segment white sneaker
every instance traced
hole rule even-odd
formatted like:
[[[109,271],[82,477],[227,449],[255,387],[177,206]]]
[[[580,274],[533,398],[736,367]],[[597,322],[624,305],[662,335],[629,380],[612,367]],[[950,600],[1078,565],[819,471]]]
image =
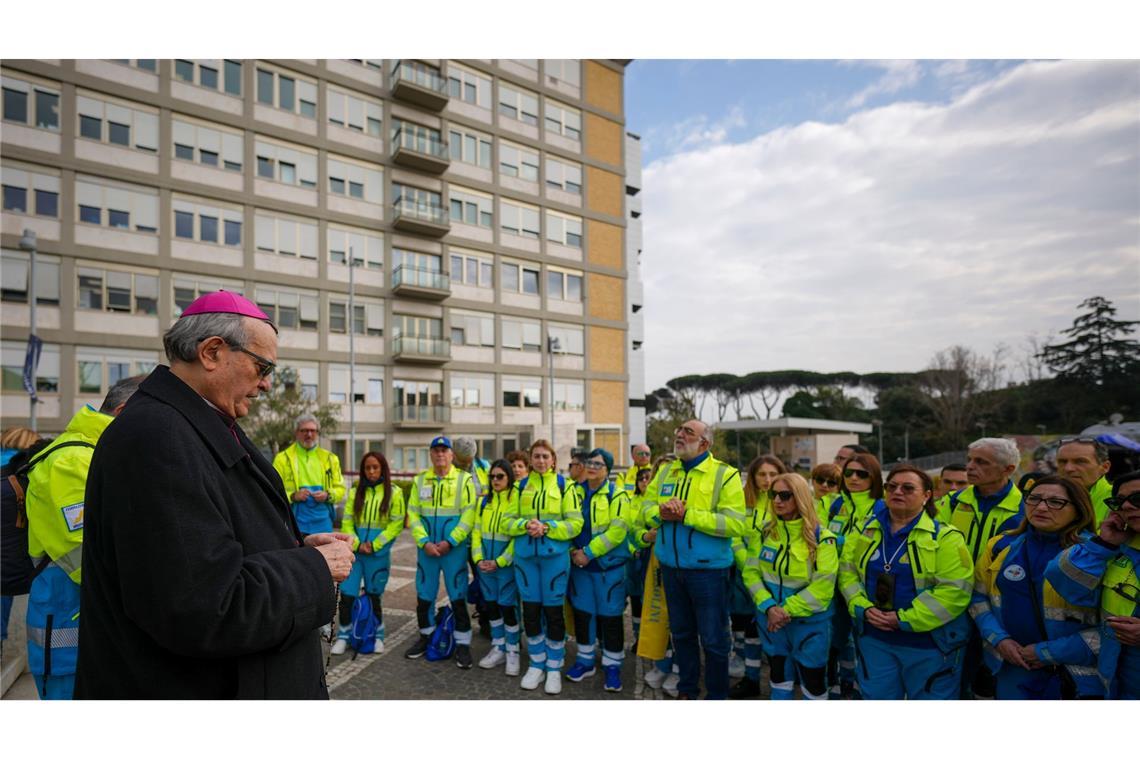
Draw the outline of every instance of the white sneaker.
[[[345,653],[347,648],[347,640],[339,638],[331,645],[331,655],[341,655]]]
[[[521,681],[520,687],[525,690],[532,690],[536,689],[542,681],[545,672],[543,668],[534,666],[529,666]]]
[[[520,655],[516,652],[506,652],[505,659],[506,664],[505,669],[505,674],[508,676],[518,676],[520,671]]]
[[[546,673],[545,685],[544,689],[546,694],[555,695],[560,693],[562,689],[562,672],[554,670]]]
[[[738,656],[733,652],[730,656],[728,665],[730,678],[742,678],[745,674],[746,667],[743,659]]]
[[[506,653],[496,647],[491,649],[478,663],[479,667],[485,669],[491,669],[503,664],[506,660]]]
[[[676,698],[678,694],[679,674],[674,673],[670,673],[664,679],[662,687],[666,694],[672,697]]]
[[[376,638],[374,642],[374,654],[383,654],[385,650],[384,639]]]
[[[656,689],[660,689],[668,674],[653,666],[644,673],[644,682],[651,688]]]

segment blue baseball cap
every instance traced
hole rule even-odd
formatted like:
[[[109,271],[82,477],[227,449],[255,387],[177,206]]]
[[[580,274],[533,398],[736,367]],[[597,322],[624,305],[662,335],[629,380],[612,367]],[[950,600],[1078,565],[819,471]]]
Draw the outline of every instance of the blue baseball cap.
[[[437,436],[430,442],[430,448],[443,447],[451,449],[452,445],[449,439],[445,436]]]

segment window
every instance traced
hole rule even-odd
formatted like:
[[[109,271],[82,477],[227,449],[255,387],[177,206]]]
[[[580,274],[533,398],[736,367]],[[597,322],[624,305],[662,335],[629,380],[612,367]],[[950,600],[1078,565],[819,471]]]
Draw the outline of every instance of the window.
[[[538,59],[508,59],[520,65],[533,70],[537,73],[538,67]]]
[[[542,377],[517,377],[503,376],[502,381],[502,405],[507,408],[542,409]]]
[[[584,327],[551,323],[548,326],[548,335],[559,341],[558,353],[580,356],[584,354]]]
[[[153,73],[157,73],[157,59],[111,59],[113,62],[132,67]]]
[[[578,411],[584,410],[584,383],[580,381],[573,381],[555,380],[553,387],[553,403],[555,410]]]
[[[547,269],[547,290],[548,298],[576,302],[581,302],[582,286],[582,275],[555,270]]]
[[[580,164],[574,163],[552,158],[548,156],[546,162],[546,183],[549,187],[580,195],[582,191],[582,168]]]
[[[348,260],[348,253],[350,249],[356,266],[365,266],[370,269],[381,269],[383,265],[384,251],[384,237],[379,233],[329,226],[327,230],[327,242],[330,262],[345,265]]]
[[[448,155],[448,147],[442,140],[442,136],[439,130],[415,123],[401,120],[394,118],[392,126],[392,137],[393,147],[401,147],[422,154],[441,157]]]
[[[318,316],[319,312],[318,297],[314,293],[264,287],[258,286],[255,291],[255,302],[280,329],[314,331],[318,329]]]
[[[308,152],[280,143],[270,142],[258,136],[255,143],[255,152],[258,163],[258,176],[301,187],[315,189],[317,176],[317,157],[315,152]]]
[[[570,247],[581,248],[582,244],[582,218],[560,214],[547,209],[546,216],[547,230],[546,239]]]
[[[419,408],[432,407],[439,407],[443,405],[442,386],[440,382],[429,382],[411,380],[393,379],[393,386],[396,405],[400,407],[415,407]]]
[[[241,60],[221,59],[202,59],[198,60],[176,59],[174,66],[174,75],[179,80],[208,89],[222,92],[228,95],[241,96],[242,78],[242,64]]]
[[[393,79],[412,82],[429,89],[442,92],[444,88],[444,84],[439,67],[415,60],[398,60],[395,65],[393,71]]]
[[[318,226],[316,222],[298,217],[275,215],[260,210],[255,213],[255,246],[258,251],[315,260],[318,255]]]
[[[397,183],[392,184],[394,198],[393,205],[398,208],[399,212],[444,223],[448,222],[442,204],[442,196],[436,192]]]
[[[493,197],[489,195],[464,188],[452,186],[449,192],[451,222],[473,225],[488,228],[493,227]]]
[[[548,59],[544,61],[545,72],[547,76],[561,81],[576,87],[580,86],[580,59]]]
[[[24,393],[23,374],[26,346],[25,342],[5,341],[0,346],[0,366],[2,366],[2,390]],[[60,349],[59,345],[44,345],[36,372],[35,387],[39,393],[59,393]]]
[[[292,370],[292,374],[279,371],[285,390],[291,390],[299,386],[300,396],[306,400],[313,401],[317,399],[319,369],[315,366],[298,366],[291,364],[282,365],[278,363],[282,370]],[[289,376],[294,373],[293,377]]]
[[[78,292],[77,308],[102,311],[153,315],[157,315],[158,279],[157,273],[140,273],[79,264],[76,268]]]
[[[531,125],[538,125],[538,100],[536,94],[523,90],[517,89],[505,84],[500,84],[499,91],[499,113],[504,116]]]
[[[450,97],[470,104],[489,109],[491,108],[491,79],[485,75],[450,62],[448,68],[448,84]]]
[[[452,125],[449,130],[449,146],[451,160],[478,166],[482,168],[491,168],[492,162],[492,142],[490,137],[458,126]]]
[[[316,84],[273,69],[257,66],[257,99],[260,103],[298,114],[304,117],[316,119],[317,89]]]
[[[329,364],[329,401],[333,403],[346,403],[351,391],[354,403],[360,404],[379,405],[383,404],[383,386],[384,368],[380,366],[355,366],[355,372],[350,375],[350,365]],[[355,380],[350,390],[350,376]]]
[[[450,405],[454,408],[494,408],[495,404],[494,381],[494,375],[478,374],[468,374],[450,373]]]
[[[59,131],[59,117],[60,95],[58,89],[4,76],[2,80],[3,98],[3,120],[44,129]]]
[[[81,92],[76,99],[80,135],[86,138],[130,148],[131,147],[150,153],[156,153],[158,146],[158,114]]]
[[[493,288],[493,264],[491,260],[483,257],[465,253],[452,247],[450,257],[450,275],[453,283],[462,284],[474,287]]]
[[[394,322],[393,331],[393,337],[402,337],[432,339],[442,339],[442,319],[423,317],[411,315],[393,315]]]
[[[330,155],[327,162],[330,186],[330,192],[378,204],[383,202],[383,177],[381,168],[334,157]]]
[[[196,275],[186,275],[175,273],[172,278],[173,298],[175,306],[174,311],[175,317],[180,316],[183,310],[201,295],[222,290],[243,294],[243,284],[237,281],[209,278]]]
[[[175,237],[199,242],[238,247],[242,244],[241,234],[243,219],[243,211],[237,208],[220,207],[205,202],[195,201],[176,196],[173,201]]]
[[[132,376],[150,373],[157,365],[157,354],[119,349],[104,349],[77,347],[76,352],[78,383],[78,393],[104,396],[115,383]]]
[[[380,59],[347,59],[354,63],[379,71],[383,71],[383,61]]]
[[[428,447],[396,446],[394,452],[392,466],[393,470],[414,473],[426,469],[431,466]]]
[[[535,321],[503,317],[501,321],[501,344],[502,348],[536,352],[543,350],[543,342],[540,323]]]
[[[451,338],[453,345],[466,346],[493,347],[495,343],[494,334],[494,321],[492,315],[452,310],[450,315],[451,333]]]
[[[219,167],[219,157],[224,170],[241,172],[243,167],[243,135],[239,132],[234,132],[206,126],[200,123],[182,120],[175,118],[172,123],[175,159],[195,161],[211,167]]]
[[[158,195],[155,189],[86,177],[79,175],[75,183],[76,198],[81,222],[127,228],[133,223],[135,231],[153,233],[157,232],[158,216]],[[102,213],[104,209],[108,210],[105,217]]]
[[[60,177],[44,174],[5,164],[1,169],[3,190],[3,210],[9,212],[56,218],[60,215],[58,208],[60,188]]]
[[[3,249],[0,259],[0,282],[2,286],[0,293],[0,301],[13,303],[28,303],[30,256],[26,251]],[[57,307],[60,301],[60,258],[37,252],[36,261],[36,304]]]
[[[352,329],[354,334],[369,336],[382,336],[384,319],[383,304],[377,301],[368,301],[364,299],[356,298],[353,304],[353,310]],[[329,309],[329,331],[335,333],[346,334],[348,330],[348,306],[347,301],[336,301],[330,300]]]
[[[507,176],[518,177],[528,181],[537,182],[539,175],[539,152],[533,149],[507,142],[501,140],[499,153],[500,157],[500,174]]]
[[[575,109],[552,100],[547,100],[545,104],[545,126],[546,130],[573,140],[581,141],[581,112]]]
[[[378,103],[344,92],[329,88],[327,96],[328,121],[334,124],[376,137],[382,137],[382,106]]]
[[[539,240],[539,215],[538,208],[508,201],[503,199],[500,204],[501,218],[501,230],[505,233]]]

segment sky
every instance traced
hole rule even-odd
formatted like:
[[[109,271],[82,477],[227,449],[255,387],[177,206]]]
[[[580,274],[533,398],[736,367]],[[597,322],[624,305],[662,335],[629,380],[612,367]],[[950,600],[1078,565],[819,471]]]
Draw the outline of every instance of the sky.
[[[638,60],[626,69],[627,129],[641,136],[643,151],[642,206],[647,390],[683,374],[800,368],[821,371],[914,371],[926,366],[935,352],[958,343],[987,355],[1003,346],[1011,371],[1032,333],[1041,339],[1070,326],[1082,299],[1100,294],[1116,304],[1119,318],[1140,319],[1140,63],[1135,61],[989,60]]]

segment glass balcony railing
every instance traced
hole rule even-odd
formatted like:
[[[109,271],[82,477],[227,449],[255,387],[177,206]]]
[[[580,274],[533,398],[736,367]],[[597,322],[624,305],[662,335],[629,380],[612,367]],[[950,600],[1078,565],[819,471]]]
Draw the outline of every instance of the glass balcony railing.
[[[446,291],[450,291],[450,279],[447,274],[439,271],[419,268],[406,265],[400,265],[393,271],[392,280],[392,288],[409,287]]]
[[[396,404],[394,412],[394,422],[399,423],[445,424],[450,421],[450,407],[439,405],[431,406],[409,405],[402,405]]]
[[[448,209],[440,205],[436,205],[402,197],[396,199],[393,204],[394,220],[408,219],[435,225],[444,226],[449,225],[449,218]]]
[[[393,339],[392,353],[397,356],[405,355],[434,358],[442,360],[450,359],[450,340],[445,338],[429,338],[399,335]]]
[[[401,149],[407,150],[445,162],[449,161],[448,143],[442,139],[438,134],[434,135],[422,131],[410,130],[401,128],[392,137],[392,149],[394,153]]]
[[[421,63],[410,61],[401,60],[396,63],[392,76],[394,85],[401,81],[411,83],[432,91],[442,96],[447,97],[447,83],[438,70]]]

